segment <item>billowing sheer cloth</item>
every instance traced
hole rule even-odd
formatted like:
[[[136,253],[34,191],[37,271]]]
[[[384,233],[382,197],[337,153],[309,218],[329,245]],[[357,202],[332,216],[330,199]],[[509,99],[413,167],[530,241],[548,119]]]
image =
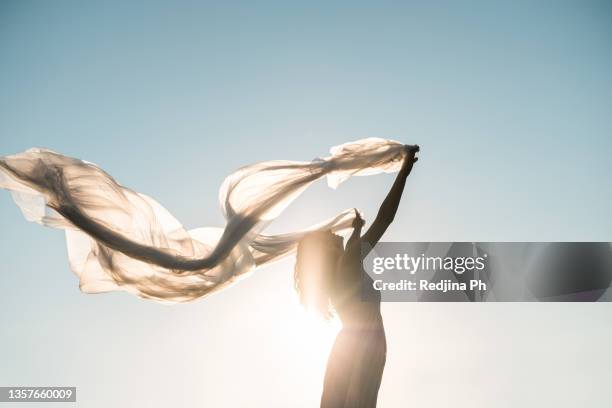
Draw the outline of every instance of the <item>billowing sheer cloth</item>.
[[[324,230],[340,233],[350,227],[355,215],[353,209],[346,210],[332,218],[304,229],[278,235],[266,235],[261,232],[272,221],[313,182],[327,175],[329,187],[335,188],[348,177],[398,171],[405,154],[403,144],[374,137],[333,147],[330,156],[307,162],[285,161],[267,161],[243,167],[228,176],[221,186],[219,196],[221,208],[226,221],[225,228],[204,227],[188,231],[161,205],[152,198],[121,185],[95,164],[62,155],[49,150],[36,148],[17,154],[0,158],[0,187],[11,191],[14,199],[27,220],[65,230],[70,267],[80,280],[80,289],[88,294],[122,289],[144,298],[168,302],[189,301],[223,288],[257,268],[291,254],[302,237],[311,231]]]

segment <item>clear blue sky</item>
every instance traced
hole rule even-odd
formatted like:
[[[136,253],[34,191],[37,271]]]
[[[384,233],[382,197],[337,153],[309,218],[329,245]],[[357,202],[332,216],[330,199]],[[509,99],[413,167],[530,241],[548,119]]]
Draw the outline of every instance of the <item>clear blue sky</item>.
[[[325,154],[330,146],[371,135],[421,144],[422,151],[394,225],[385,240],[545,241],[580,240],[612,241],[610,158],[612,141],[612,4],[602,1],[341,2],[255,2],[3,1],[0,5],[0,156],[40,145],[99,164],[122,183],[156,198],[189,227],[222,225],[216,194],[222,179],[240,165],[267,159],[307,160]],[[201,406],[230,407],[249,404],[271,407],[314,406],[322,373],[313,370],[308,348],[291,349],[291,335],[279,329],[297,308],[292,290],[290,261],[273,266],[225,292],[192,304],[168,307],[137,299],[123,293],[93,296],[81,294],[67,263],[62,233],[25,222],[7,192],[0,195],[2,220],[0,338],[0,385],[78,385],[80,407],[130,406]],[[436,305],[384,304],[390,353],[379,400],[382,408],[405,406],[406,400],[427,407],[466,406],[573,406],[578,402],[602,407],[610,364],[610,305]],[[394,177],[388,175],[350,181],[334,193],[321,184],[308,193],[272,228],[281,230],[323,219],[342,209],[357,206],[371,219]]]

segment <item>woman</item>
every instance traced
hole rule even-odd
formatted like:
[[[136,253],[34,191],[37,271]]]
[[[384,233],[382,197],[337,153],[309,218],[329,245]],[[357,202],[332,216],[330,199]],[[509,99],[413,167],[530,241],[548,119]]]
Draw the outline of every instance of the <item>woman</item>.
[[[386,341],[383,322],[380,311],[380,293],[373,289],[372,281],[362,268],[362,259],[376,244],[394,219],[407,178],[417,160],[415,155],[419,150],[419,146],[406,146],[407,153],[400,171],[370,228],[361,237],[361,230],[364,223],[358,212],[353,225],[353,232],[343,250],[342,238],[329,232],[315,232],[302,239],[298,246],[295,273],[296,286],[302,303],[315,309],[326,318],[330,318],[335,310],[344,326],[336,338],[328,360],[321,403],[321,408],[354,407],[375,407],[386,358]]]

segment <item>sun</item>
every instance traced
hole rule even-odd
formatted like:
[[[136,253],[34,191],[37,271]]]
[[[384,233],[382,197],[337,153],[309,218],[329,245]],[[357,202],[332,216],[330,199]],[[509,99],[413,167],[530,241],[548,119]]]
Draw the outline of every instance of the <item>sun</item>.
[[[282,329],[287,335],[290,342],[291,349],[298,350],[305,354],[306,360],[313,370],[317,372],[323,372],[327,361],[328,356],[336,336],[338,332],[341,328],[341,324],[337,317],[329,321],[322,319],[313,312],[309,311],[297,303],[289,305],[287,312],[291,317],[282,323]]]

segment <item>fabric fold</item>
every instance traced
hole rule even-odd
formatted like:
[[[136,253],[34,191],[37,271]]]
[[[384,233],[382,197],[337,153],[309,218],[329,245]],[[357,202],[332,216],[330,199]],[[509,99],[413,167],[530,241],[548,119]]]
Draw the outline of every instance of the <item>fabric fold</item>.
[[[0,158],[0,188],[8,189],[27,220],[51,227],[65,230],[70,267],[80,280],[80,289],[87,293],[123,290],[144,298],[165,302],[181,302],[190,301],[225,287],[258,268],[281,259],[293,253],[299,240],[310,231],[325,230],[340,233],[350,228],[355,212],[350,209],[310,227],[282,234],[266,235],[262,231],[316,180],[326,177],[329,186],[334,189],[350,176],[363,176],[398,171],[405,154],[404,146],[400,142],[376,138],[368,138],[334,147],[330,151],[331,155],[308,162],[284,161],[266,161],[240,168],[225,179],[219,191],[220,206],[227,223],[224,228],[199,228],[187,231],[178,220],[154,199],[121,185],[95,164],[62,155],[49,150],[36,148],[17,154]]]

